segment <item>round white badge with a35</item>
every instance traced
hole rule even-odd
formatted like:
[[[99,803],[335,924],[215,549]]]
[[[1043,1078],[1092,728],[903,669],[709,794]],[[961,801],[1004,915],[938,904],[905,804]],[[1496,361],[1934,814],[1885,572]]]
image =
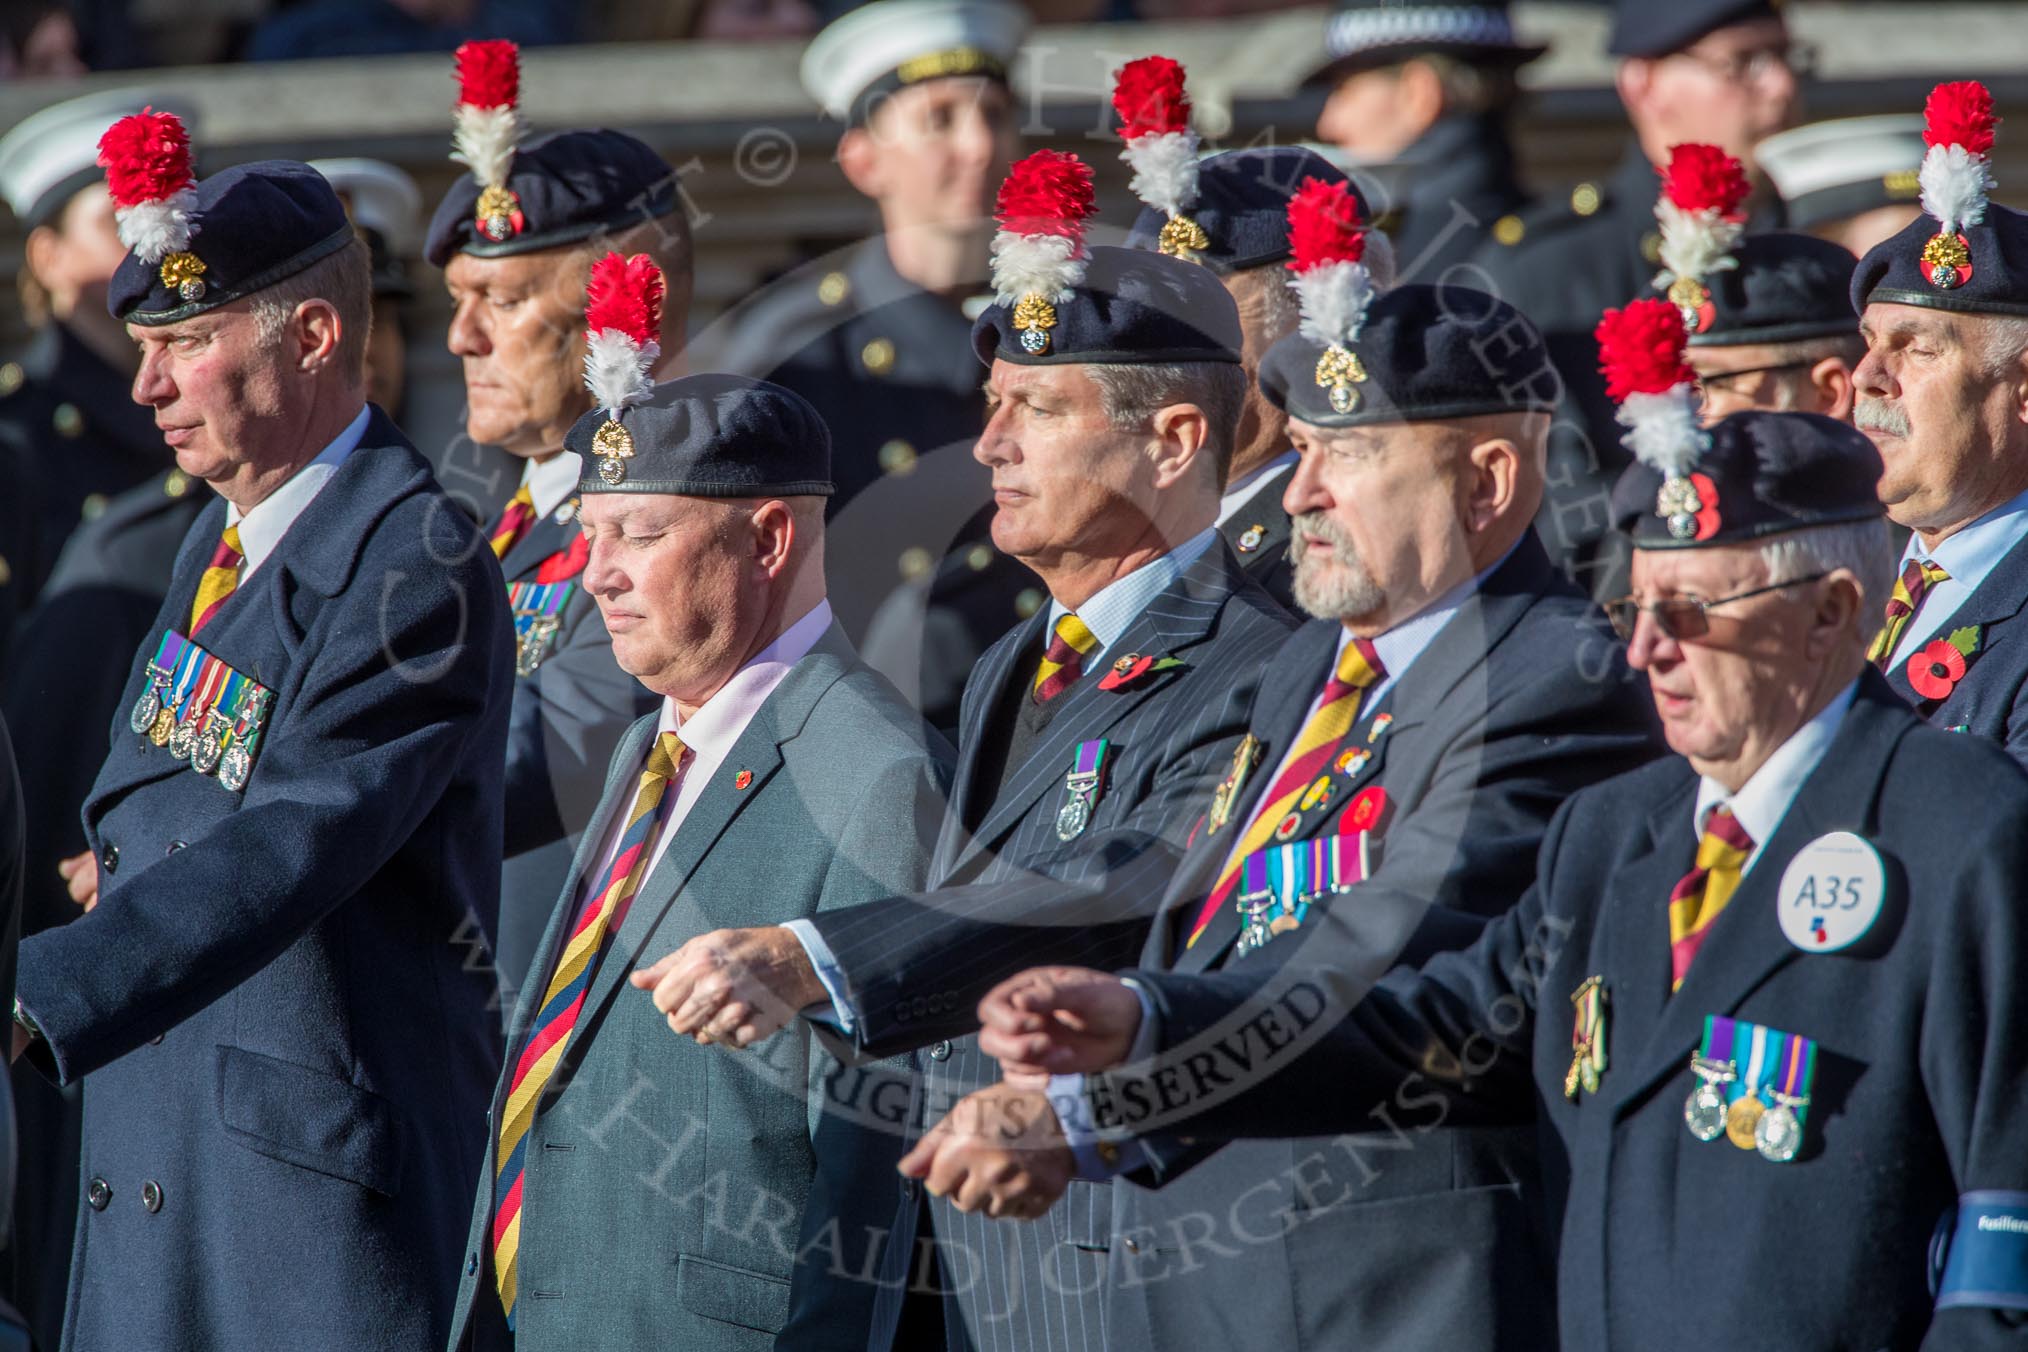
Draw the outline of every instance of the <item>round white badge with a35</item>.
[[[1884,864],[1875,847],[1855,833],[1840,831],[1820,836],[1803,847],[1786,866],[1778,890],[1778,914],[1783,933],[1794,946],[1807,953],[1831,953],[1847,948],[1868,933],[1883,908],[1886,881]]]

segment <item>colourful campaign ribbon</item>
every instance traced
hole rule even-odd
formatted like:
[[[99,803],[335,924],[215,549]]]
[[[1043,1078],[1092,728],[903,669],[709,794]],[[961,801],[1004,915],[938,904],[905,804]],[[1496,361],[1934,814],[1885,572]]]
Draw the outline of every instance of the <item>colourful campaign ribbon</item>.
[[[1268,904],[1258,918],[1265,924],[1286,915],[1299,925],[1306,920],[1310,905],[1323,897],[1343,892],[1365,878],[1364,861],[1360,836],[1333,834],[1277,845],[1252,853],[1242,862],[1240,897],[1251,914],[1260,902]]]
[[[555,616],[562,611],[576,587],[575,582],[544,583],[525,581],[508,583],[508,598],[518,629],[523,626],[523,617],[530,619]]]
[[[192,641],[181,639],[181,648],[177,655],[175,668],[170,681],[169,698],[165,700],[165,705],[173,717],[180,721],[183,708],[188,703],[208,653]]]
[[[1731,1062],[1738,1074],[1723,1087],[1729,1105],[1751,1092],[1760,1102],[1773,1104],[1775,1092],[1799,1103],[1793,1108],[1799,1124],[1806,1120],[1807,1104],[1816,1069],[1817,1047],[1813,1039],[1724,1016],[1708,1015],[1705,1020],[1705,1031],[1700,1053],[1706,1060]]]

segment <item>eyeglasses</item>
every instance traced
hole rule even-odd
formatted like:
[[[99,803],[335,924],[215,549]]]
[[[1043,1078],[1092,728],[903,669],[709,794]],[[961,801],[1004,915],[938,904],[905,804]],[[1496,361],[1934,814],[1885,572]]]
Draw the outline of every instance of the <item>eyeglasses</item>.
[[[1809,361],[1793,361],[1777,364],[1713,373],[1696,377],[1694,385],[1701,407],[1708,410],[1713,393],[1732,392],[1730,382],[1746,376],[1777,373],[1811,368],[1814,363]]]
[[[1712,600],[1688,596],[1668,597],[1644,604],[1630,596],[1610,602],[1604,608],[1613,629],[1623,641],[1631,641],[1639,615],[1644,611],[1650,614],[1663,634],[1677,642],[1703,637],[1709,630],[1707,613],[1711,608],[1820,580],[1829,572],[1817,572]]]
[[[1688,49],[1671,54],[1686,59],[1703,67],[1722,80],[1735,85],[1743,85],[1760,81],[1779,65],[1801,82],[1813,77],[1817,68],[1819,52],[1813,44],[1789,43],[1719,56]]]

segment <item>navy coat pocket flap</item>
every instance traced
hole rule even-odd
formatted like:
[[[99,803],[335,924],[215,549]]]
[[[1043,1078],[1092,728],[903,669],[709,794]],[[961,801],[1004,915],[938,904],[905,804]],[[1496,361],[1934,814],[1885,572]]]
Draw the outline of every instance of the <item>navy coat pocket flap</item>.
[[[277,1160],[362,1186],[390,1198],[399,1192],[402,1158],[398,1113],[389,1100],[335,1076],[236,1047],[219,1047],[218,1112],[227,1133],[250,1150]]]
[[[790,1281],[749,1269],[730,1266],[688,1254],[678,1255],[678,1291],[682,1305],[696,1315],[769,1333],[778,1333],[786,1324],[790,1306]]]

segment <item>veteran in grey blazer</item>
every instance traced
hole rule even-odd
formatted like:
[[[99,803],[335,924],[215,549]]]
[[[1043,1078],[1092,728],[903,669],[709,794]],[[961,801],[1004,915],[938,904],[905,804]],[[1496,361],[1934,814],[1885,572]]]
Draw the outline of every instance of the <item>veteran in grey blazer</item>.
[[[776,1040],[760,1058],[711,1055],[672,1033],[645,993],[689,937],[726,926],[783,922],[922,885],[943,805],[946,751],[896,691],[857,658],[832,618],[823,588],[822,505],[830,490],[828,437],[815,411],[788,390],[733,377],[696,375],[666,386],[655,407],[591,412],[571,432],[570,448],[586,453],[581,519],[590,547],[582,584],[598,602],[620,664],[664,700],[623,737],[516,1010],[493,1107],[450,1346],[561,1349],[662,1346],[747,1352],[770,1348],[789,1311],[789,1281],[806,1195],[823,1158],[857,1159],[865,1148],[830,1139],[857,1126],[816,1111],[827,1056],[803,1034]],[[838,1286],[827,1319],[860,1328],[870,1316],[872,1287]],[[628,434],[632,455],[600,457],[591,440],[609,421]],[[845,1193],[870,1180],[833,1180]]]

